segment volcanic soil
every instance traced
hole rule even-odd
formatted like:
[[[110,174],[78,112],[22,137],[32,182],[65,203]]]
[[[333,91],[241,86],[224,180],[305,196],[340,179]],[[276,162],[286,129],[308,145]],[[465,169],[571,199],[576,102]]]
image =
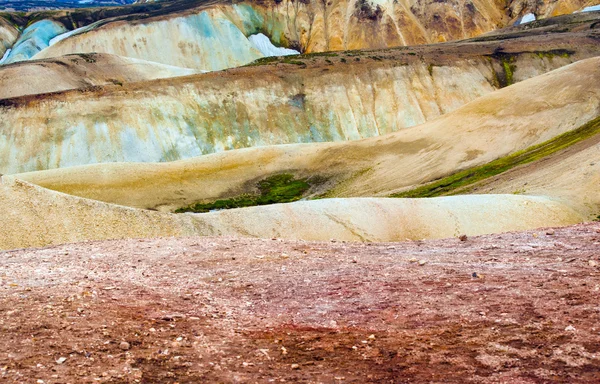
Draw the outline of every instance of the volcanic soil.
[[[600,382],[600,223],[589,223],[570,227],[445,240],[396,243],[311,242],[233,238],[171,238],[90,242],[0,253],[0,376],[4,382],[73,383],[298,382],[308,383],[425,382],[485,383]]]

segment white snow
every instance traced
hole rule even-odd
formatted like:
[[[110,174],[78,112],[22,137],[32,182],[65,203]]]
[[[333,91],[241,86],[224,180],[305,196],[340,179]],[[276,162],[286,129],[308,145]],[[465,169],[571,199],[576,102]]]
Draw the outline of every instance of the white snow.
[[[4,54],[2,58],[0,60],[0,65],[4,63],[10,54],[11,50],[12,49],[7,49]]]
[[[267,36],[261,33],[249,36],[248,39],[253,46],[262,53],[266,57],[272,56],[276,56],[297,55],[301,53],[292,49],[277,47],[273,44]]]
[[[583,10],[579,11],[574,12],[576,13],[579,12],[587,12],[600,11],[600,4],[597,5],[585,7]]]
[[[81,27],[65,33],[59,35],[53,38],[49,41],[49,46],[51,46],[65,39],[86,29],[89,29],[90,25],[82,27]]]
[[[536,20],[536,16],[532,13],[526,13],[521,19],[519,23],[519,25],[525,24]]]

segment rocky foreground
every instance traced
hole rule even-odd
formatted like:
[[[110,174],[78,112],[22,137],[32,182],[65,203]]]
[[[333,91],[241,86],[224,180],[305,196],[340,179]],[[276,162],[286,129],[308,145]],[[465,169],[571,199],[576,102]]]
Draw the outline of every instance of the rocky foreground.
[[[114,383],[267,382],[347,383],[352,382],[479,382],[483,383],[598,382],[600,378],[600,223],[590,223],[571,227],[436,241],[393,243],[367,243],[313,242],[227,238],[173,238],[92,242],[0,253],[0,376],[4,382],[53,383],[110,382]]]

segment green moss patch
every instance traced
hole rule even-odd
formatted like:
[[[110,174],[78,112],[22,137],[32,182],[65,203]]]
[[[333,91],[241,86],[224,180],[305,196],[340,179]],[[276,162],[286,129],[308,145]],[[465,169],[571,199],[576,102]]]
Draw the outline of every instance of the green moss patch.
[[[258,182],[257,187],[260,194],[247,194],[232,198],[219,200],[208,203],[198,203],[178,209],[174,212],[179,213],[189,212],[202,213],[217,210],[283,203],[292,202],[301,199],[310,187],[308,180],[302,179],[295,179],[293,175],[289,174],[282,174],[272,176]]]
[[[600,117],[597,118],[574,130],[560,135],[552,139],[545,142],[496,160],[481,166],[461,171],[449,176],[436,181],[414,189],[396,194],[391,195],[391,197],[414,198],[450,195],[458,189],[475,183],[490,177],[500,174],[514,167],[536,161],[555,153],[579,142],[592,137],[600,133]]]

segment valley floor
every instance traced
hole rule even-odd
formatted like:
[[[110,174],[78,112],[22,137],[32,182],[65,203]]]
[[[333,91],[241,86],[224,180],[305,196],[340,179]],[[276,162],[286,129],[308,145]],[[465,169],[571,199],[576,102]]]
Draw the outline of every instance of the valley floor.
[[[600,310],[597,299],[600,288],[600,223],[588,223],[569,227],[456,239],[395,243],[314,242],[232,238],[173,238],[88,242],[0,253],[0,375],[4,382],[72,383],[99,382],[123,383],[248,382],[364,383],[369,382],[479,382],[483,383],[598,382],[600,378]]]

